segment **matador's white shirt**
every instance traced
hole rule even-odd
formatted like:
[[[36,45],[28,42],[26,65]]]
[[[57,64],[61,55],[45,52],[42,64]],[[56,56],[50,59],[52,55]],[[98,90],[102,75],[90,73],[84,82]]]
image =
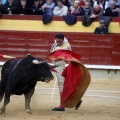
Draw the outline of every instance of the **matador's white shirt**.
[[[54,52],[56,50],[62,49],[67,50],[71,50],[71,46],[66,38],[64,38],[63,44],[60,46],[57,45],[56,40],[55,41],[51,48],[50,52]]]

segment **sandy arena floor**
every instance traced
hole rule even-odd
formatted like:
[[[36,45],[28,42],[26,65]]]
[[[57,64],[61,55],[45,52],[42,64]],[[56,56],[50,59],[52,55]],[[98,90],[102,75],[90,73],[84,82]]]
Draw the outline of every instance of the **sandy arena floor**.
[[[66,109],[66,111],[64,112],[56,112],[51,110],[51,109],[59,104],[59,96],[58,92],[57,85],[56,86],[53,97],[51,97],[52,94],[55,81],[51,81],[51,83],[44,83],[38,82],[35,93],[32,98],[31,105],[32,110],[32,114],[25,113],[24,108],[24,96],[14,96],[16,95],[11,96],[11,101],[7,106],[5,115],[0,115],[0,120],[120,120],[120,81],[116,80],[95,80],[97,81],[92,81],[90,85],[82,99],[83,101],[82,105],[81,106],[78,110],[74,110],[74,108],[70,109]],[[0,107],[2,106],[3,102],[3,100],[1,104],[0,102]]]

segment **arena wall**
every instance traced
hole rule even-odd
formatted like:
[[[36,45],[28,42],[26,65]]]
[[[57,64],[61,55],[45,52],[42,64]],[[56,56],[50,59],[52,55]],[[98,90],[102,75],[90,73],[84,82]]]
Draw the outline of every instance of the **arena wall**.
[[[95,27],[99,26],[99,19],[94,20],[94,21],[91,25],[87,27],[83,26],[81,21],[81,17],[77,17],[77,23],[74,25],[70,26],[66,24],[62,17],[53,17],[52,22],[46,25],[45,26],[42,22],[42,16],[22,15],[24,16],[18,15],[3,15],[0,20],[0,53],[3,54],[14,56],[19,59],[23,58],[24,57],[29,53],[34,56],[47,60],[51,62],[47,57],[49,53],[50,48],[54,41],[54,37],[56,33],[64,33],[66,38],[68,39],[72,47],[72,50],[81,55],[81,62],[86,65],[91,65],[87,68],[91,71],[92,79],[120,79],[120,26],[117,17],[112,19],[109,26],[109,34],[107,35],[97,35],[93,34]],[[7,59],[0,58],[0,62],[5,62],[6,60]]]

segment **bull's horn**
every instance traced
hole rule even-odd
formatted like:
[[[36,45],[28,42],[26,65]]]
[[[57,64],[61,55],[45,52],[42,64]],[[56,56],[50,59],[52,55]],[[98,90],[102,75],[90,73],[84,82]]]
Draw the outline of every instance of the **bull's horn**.
[[[60,65],[50,64],[48,62],[49,67],[54,68],[59,66]]]
[[[33,60],[32,63],[35,64],[42,64],[43,63],[47,61],[43,61]]]

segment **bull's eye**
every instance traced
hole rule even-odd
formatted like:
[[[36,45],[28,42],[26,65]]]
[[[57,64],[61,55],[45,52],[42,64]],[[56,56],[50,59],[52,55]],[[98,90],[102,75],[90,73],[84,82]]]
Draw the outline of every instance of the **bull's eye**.
[[[41,69],[41,71],[45,71],[45,67],[41,67],[40,71]]]

